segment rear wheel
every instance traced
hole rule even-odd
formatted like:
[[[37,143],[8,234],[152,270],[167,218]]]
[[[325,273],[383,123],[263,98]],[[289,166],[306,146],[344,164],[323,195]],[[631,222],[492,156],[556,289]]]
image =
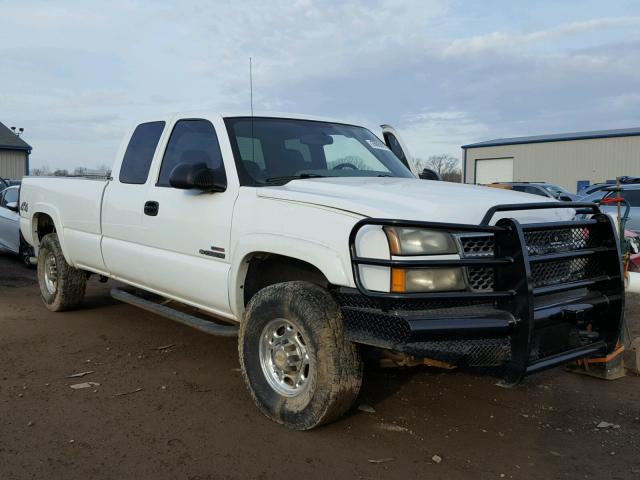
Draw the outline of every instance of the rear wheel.
[[[86,272],[73,268],[66,262],[56,233],[50,233],[43,238],[39,248],[37,268],[38,278],[42,298],[49,311],[62,311],[76,308],[83,300],[86,288]]]
[[[344,339],[340,311],[335,301],[326,290],[307,282],[286,282],[264,288],[252,298],[240,328],[239,351],[242,373],[251,394],[260,410],[269,418],[292,429],[305,430],[333,421],[343,415],[351,407],[359,392],[362,380],[362,362],[356,345]]]

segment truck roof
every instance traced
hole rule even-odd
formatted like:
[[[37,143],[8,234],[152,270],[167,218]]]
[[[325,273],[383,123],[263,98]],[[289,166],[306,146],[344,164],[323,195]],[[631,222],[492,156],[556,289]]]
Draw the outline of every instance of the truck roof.
[[[184,118],[210,116],[220,116],[224,118],[241,117],[251,117],[251,110],[245,110],[225,111],[207,110],[188,110],[176,112],[166,112],[160,113],[154,116],[146,116],[135,124],[161,120],[168,120],[172,118]],[[281,118],[318,121],[346,124],[354,124],[353,122],[332,118],[310,115],[294,113],[267,111],[254,111],[253,117]]]

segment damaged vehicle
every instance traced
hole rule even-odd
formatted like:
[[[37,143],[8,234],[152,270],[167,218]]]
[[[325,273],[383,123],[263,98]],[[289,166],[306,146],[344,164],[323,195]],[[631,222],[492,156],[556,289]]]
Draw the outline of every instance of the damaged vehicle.
[[[20,202],[22,234],[37,251],[39,284],[43,302],[53,312],[80,308],[89,275],[119,280],[129,286],[111,290],[116,298],[214,335],[238,336],[240,365],[246,385],[258,408],[271,419],[293,429],[310,429],[342,417],[354,403],[363,379],[362,350],[375,349],[397,364],[427,363],[460,368],[480,368],[511,386],[526,376],[579,358],[605,355],[615,350],[623,313],[624,291],[620,254],[613,221],[592,203],[561,202],[498,189],[419,179],[409,168],[411,158],[396,133],[386,126],[381,139],[361,126],[299,115],[229,115],[207,112],[191,112],[152,119],[133,128],[118,153],[111,178],[24,178]]]

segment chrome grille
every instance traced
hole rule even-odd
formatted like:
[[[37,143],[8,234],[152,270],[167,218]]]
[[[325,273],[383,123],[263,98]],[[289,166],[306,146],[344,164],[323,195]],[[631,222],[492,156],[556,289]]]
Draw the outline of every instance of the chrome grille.
[[[493,256],[494,244],[495,244],[493,235],[489,234],[483,235],[476,235],[460,236],[459,239],[464,257]]]
[[[578,250],[601,245],[602,239],[598,238],[595,229],[585,227],[528,231],[524,233],[527,251],[530,256],[551,254]],[[532,283],[534,288],[576,281],[594,277],[598,275],[599,264],[596,258],[579,257],[574,259],[532,264],[531,269]],[[468,258],[488,257],[493,255],[495,242],[493,235],[462,235],[458,237],[463,257]],[[494,269],[490,267],[467,267],[467,277],[469,288],[473,291],[491,291],[494,287]]]

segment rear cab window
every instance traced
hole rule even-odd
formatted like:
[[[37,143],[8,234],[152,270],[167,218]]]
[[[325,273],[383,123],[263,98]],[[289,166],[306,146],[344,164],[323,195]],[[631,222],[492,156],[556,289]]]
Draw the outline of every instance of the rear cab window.
[[[137,126],[132,135],[124,155],[119,175],[119,182],[127,184],[145,184],[147,180],[151,164],[161,135],[165,126],[165,121],[152,122],[144,123]]]

